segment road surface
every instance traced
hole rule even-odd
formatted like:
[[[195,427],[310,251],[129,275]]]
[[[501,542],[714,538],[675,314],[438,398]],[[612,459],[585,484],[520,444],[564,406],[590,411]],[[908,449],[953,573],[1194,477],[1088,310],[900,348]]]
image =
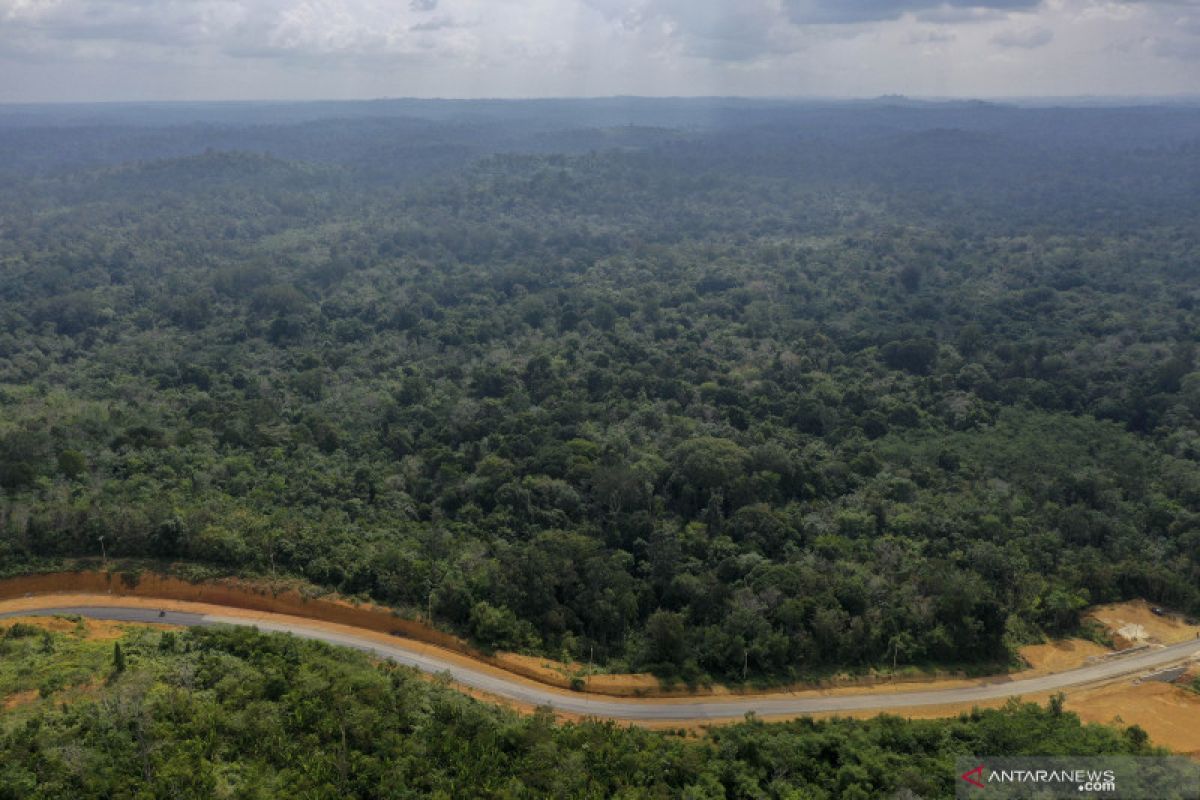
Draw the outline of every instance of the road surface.
[[[334,632],[328,625],[307,625],[302,617],[278,617],[280,621],[174,611],[159,612],[153,609],[97,605],[48,606],[0,613],[0,618],[33,615],[79,615],[103,620],[188,626],[243,625],[355,649],[430,673],[446,674],[458,684],[506,699],[535,706],[549,706],[560,712],[629,721],[668,721],[689,722],[736,718],[751,712],[764,717],[860,711],[875,712],[946,704],[963,706],[1020,695],[1033,695],[1130,676],[1184,661],[1200,653],[1200,641],[1192,641],[1143,651],[1051,675],[1013,680],[995,680],[970,686],[887,693],[832,695],[791,695],[783,693],[715,699],[678,698],[625,700],[565,691],[472,667],[422,651],[429,649],[400,639],[394,644],[385,644],[368,635],[355,635],[349,627]]]

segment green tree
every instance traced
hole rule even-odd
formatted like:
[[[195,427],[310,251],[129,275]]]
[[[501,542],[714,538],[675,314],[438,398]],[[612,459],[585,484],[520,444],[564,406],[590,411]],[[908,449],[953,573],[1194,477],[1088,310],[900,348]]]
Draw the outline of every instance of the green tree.
[[[112,656],[112,670],[114,674],[118,675],[125,672],[127,664],[125,655],[121,647],[120,642],[114,642]]]

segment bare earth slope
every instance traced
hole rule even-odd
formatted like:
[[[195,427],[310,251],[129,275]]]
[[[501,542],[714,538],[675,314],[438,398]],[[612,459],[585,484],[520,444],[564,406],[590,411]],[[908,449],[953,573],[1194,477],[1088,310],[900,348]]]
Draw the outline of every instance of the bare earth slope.
[[[279,614],[209,606],[193,603],[95,595],[47,595],[0,602],[0,618],[33,614],[77,614],[100,619],[179,625],[252,625],[264,631],[277,631],[357,649],[432,673],[443,673],[464,687],[521,704],[553,707],[557,712],[642,722],[669,721],[691,722],[736,718],[752,712],[764,717],[830,713],[892,711],[933,706],[969,707],[1018,695],[1027,697],[1070,688],[1100,684],[1124,676],[1135,676],[1167,665],[1185,662],[1200,655],[1200,641],[1192,640],[1172,645],[1153,647],[1103,660],[1063,672],[1019,679],[1005,678],[916,691],[840,693],[820,690],[710,698],[619,699],[560,690],[510,673],[443,648],[344,625]]]

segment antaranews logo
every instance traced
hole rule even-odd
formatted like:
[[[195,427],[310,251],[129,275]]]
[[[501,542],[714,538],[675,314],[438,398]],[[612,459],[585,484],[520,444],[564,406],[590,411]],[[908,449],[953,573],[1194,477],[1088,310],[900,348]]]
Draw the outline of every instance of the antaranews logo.
[[[1023,769],[998,769],[988,770],[985,765],[979,765],[959,776],[965,781],[978,788],[986,788],[991,785],[1038,784],[1076,784],[1077,792],[1116,792],[1117,780],[1115,771],[1110,769],[1100,771],[1079,769],[1067,770]]]
[[[980,788],[986,788],[986,784],[980,782],[985,769],[985,765],[980,765],[962,774],[960,778],[973,786]]]
[[[956,797],[961,800],[1003,798],[1102,798],[1110,800],[1196,800],[1200,795],[1200,766],[1185,758],[1157,758],[1116,756],[1112,757],[999,757],[959,759],[957,763]]]

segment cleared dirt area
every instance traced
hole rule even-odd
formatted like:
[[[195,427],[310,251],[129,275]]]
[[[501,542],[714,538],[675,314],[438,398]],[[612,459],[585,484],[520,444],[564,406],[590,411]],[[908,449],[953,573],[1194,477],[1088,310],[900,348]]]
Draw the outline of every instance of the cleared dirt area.
[[[1164,610],[1157,614],[1152,611],[1153,606],[1145,601],[1138,600],[1097,606],[1089,610],[1088,616],[1105,626],[1114,637],[1119,648],[1144,643],[1170,644],[1200,638],[1200,625],[1188,623],[1183,617]]]
[[[1154,744],[1200,762],[1200,694],[1173,683],[1148,682],[1137,685],[1128,677],[1102,686],[1082,688],[1066,692],[1065,710],[1075,713],[1085,722],[1123,726],[1138,725],[1147,732]],[[887,712],[908,719],[935,719],[953,717],[968,709],[956,703]],[[707,721],[701,724],[647,723],[646,727],[661,729],[681,729],[700,735],[707,727],[741,721],[737,719]],[[821,713],[809,715],[817,718],[850,717],[864,719],[878,716],[878,711],[850,711],[833,714]],[[1051,694],[1022,695],[1022,701],[1048,704]],[[998,699],[971,704],[980,708],[1001,708],[1008,700]],[[763,720],[782,722],[792,718],[764,716]]]
[[[1194,669],[1176,683],[1150,681],[1137,684],[1130,678],[1103,686],[1082,689],[1068,695],[1065,707],[1087,722],[1140,725],[1155,743],[1200,760],[1200,695],[1183,687],[1198,673]],[[1183,617],[1164,609],[1155,614],[1152,604],[1137,600],[1092,607],[1086,616],[1103,625],[1119,649],[1180,643],[1200,637],[1200,625],[1191,624]],[[1066,640],[1022,648],[1021,653],[1035,671],[1058,671],[1074,668],[1111,651],[1090,641]]]
[[[119,639],[125,631],[126,624],[105,620],[82,618],[78,621],[62,617],[31,616],[27,617],[12,617],[4,619],[3,626],[18,623],[34,625],[53,632],[79,636],[89,640],[112,640]]]
[[[25,705],[29,704],[37,700],[39,696],[39,691],[35,689],[31,689],[14,693],[4,698],[0,706],[6,710],[10,710]]]
[[[1085,721],[1101,723],[1137,724],[1147,731],[1154,743],[1200,760],[1200,695],[1177,685],[1167,683],[1149,682],[1134,686],[1129,680],[1094,689],[1087,689],[1069,696],[1065,708],[1076,713]]]
[[[1025,670],[1020,674],[1039,674],[1062,671],[1082,666],[1090,660],[1114,652],[1091,641],[1079,639],[1065,639],[1037,645],[1031,645],[1020,648],[1020,654],[1029,665],[1029,669]]]

